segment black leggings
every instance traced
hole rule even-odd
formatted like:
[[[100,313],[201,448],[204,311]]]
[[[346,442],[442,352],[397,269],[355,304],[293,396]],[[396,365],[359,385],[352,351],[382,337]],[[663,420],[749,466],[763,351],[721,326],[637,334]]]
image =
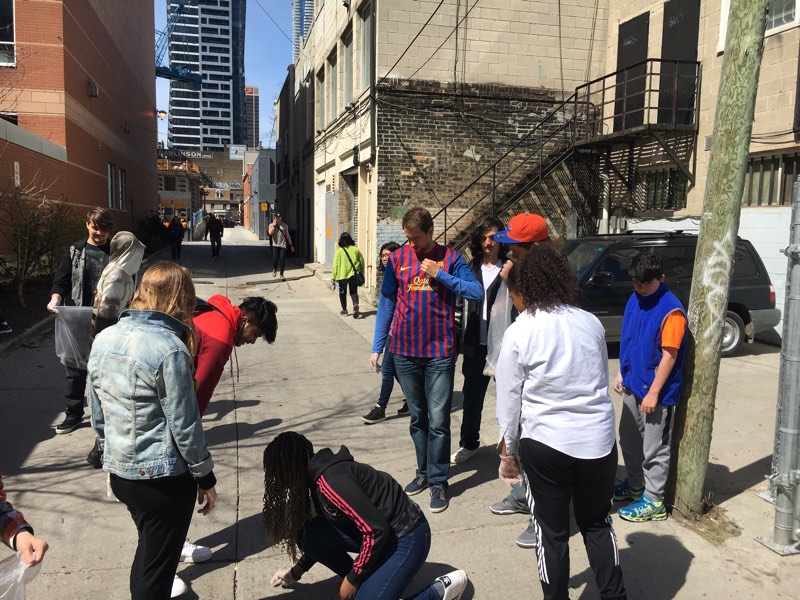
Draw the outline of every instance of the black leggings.
[[[285,263],[286,247],[272,246],[273,266],[273,272],[279,272],[282,277],[284,275]]]
[[[354,311],[359,306],[359,300],[357,290],[357,285],[355,276],[348,279],[337,281],[337,287],[338,287],[340,303],[344,311],[347,311],[347,292],[349,286],[349,292],[353,305]]]
[[[576,523],[580,529],[601,599],[620,599],[626,596],[616,537],[612,527],[610,514],[617,464],[617,449],[615,444],[607,456],[596,459],[577,459],[532,439],[521,438],[519,449],[520,463],[528,479],[532,499],[533,524],[538,534],[537,553],[539,575],[545,600],[567,600],[569,577],[569,539],[570,529],[569,506],[572,501]]]
[[[137,528],[139,541],[130,571],[130,590],[132,600],[166,600],[170,598],[172,585],[180,557],[181,550],[186,539],[192,517],[194,504],[197,494],[197,484],[189,472],[182,475],[142,480],[128,480],[111,474],[111,487],[116,497],[127,506]]]

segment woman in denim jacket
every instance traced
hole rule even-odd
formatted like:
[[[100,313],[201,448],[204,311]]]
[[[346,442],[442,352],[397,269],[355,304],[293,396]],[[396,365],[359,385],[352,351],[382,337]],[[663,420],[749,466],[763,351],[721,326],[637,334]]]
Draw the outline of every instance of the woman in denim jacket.
[[[146,271],[128,310],[122,313],[118,323],[102,331],[95,339],[89,359],[87,393],[92,406],[92,424],[99,438],[104,440],[103,468],[110,473],[111,488],[118,499],[126,505],[138,530],[139,542],[130,573],[130,592],[133,600],[158,600],[170,598],[180,553],[190,525],[195,496],[204,516],[213,509],[216,499],[213,463],[205,441],[194,390],[192,354],[197,342],[192,322],[195,300],[195,290],[188,270],[174,263],[160,261]]]

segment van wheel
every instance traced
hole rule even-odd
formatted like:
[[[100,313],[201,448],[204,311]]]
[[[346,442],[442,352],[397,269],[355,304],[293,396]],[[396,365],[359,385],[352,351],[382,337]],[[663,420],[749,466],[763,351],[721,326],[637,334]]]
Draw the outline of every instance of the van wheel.
[[[724,357],[730,356],[736,352],[742,344],[745,337],[745,329],[744,322],[738,314],[729,310],[726,315],[723,327],[721,354]]]

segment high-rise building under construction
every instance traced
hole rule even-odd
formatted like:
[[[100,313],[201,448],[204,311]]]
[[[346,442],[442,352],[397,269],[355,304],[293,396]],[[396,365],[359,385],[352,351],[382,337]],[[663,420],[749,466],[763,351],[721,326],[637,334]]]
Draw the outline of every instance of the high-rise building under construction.
[[[169,146],[176,149],[223,150],[226,145],[246,143],[244,69],[245,0],[167,0],[168,15],[179,10],[180,16],[170,36],[169,49],[169,65],[185,65],[202,76],[201,90],[192,89],[191,84],[178,81],[170,81],[169,111],[170,115],[168,135]]]

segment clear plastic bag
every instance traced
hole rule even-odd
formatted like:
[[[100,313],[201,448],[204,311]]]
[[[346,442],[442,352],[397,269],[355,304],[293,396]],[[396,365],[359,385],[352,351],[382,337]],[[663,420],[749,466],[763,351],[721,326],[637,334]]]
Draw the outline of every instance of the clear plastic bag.
[[[25,600],[25,592],[26,586],[38,573],[41,567],[41,563],[29,568],[23,560],[20,554],[18,553],[0,561],[0,599],[5,600]]]
[[[59,306],[56,318],[55,333],[55,350],[61,361],[65,366],[80,369],[86,369],[91,345],[91,329],[92,307]]]
[[[495,370],[504,333],[511,323],[511,313],[513,305],[509,295],[505,281],[503,281],[498,289],[497,295],[491,308],[487,338],[487,355],[486,364],[483,371],[484,375],[493,377],[495,374]]]

